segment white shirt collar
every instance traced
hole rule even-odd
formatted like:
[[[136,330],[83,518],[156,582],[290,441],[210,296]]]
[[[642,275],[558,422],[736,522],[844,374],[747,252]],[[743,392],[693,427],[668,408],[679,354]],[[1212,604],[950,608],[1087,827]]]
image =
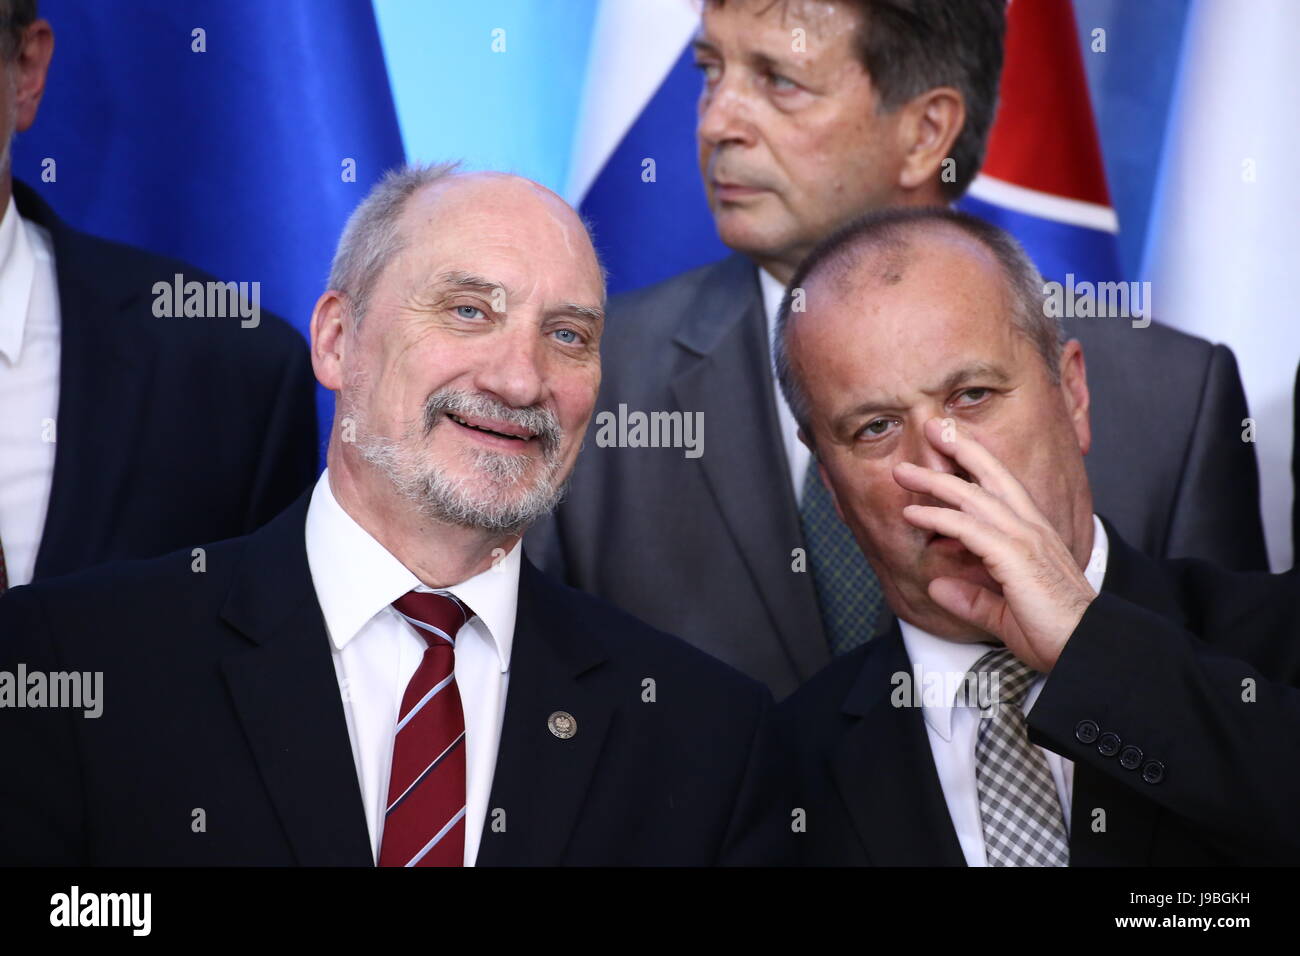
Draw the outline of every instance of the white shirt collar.
[[[461,583],[442,589],[429,589],[344,510],[332,493],[326,468],[314,488],[306,519],[306,551],[314,585],[331,641],[340,650],[377,614],[387,612],[391,603],[413,589],[451,594],[469,606],[487,631],[495,647],[502,673],[508,672],[516,618],[522,550],[518,542],[490,568]]]
[[[768,324],[769,338],[773,338],[776,330],[776,320],[780,305],[785,294],[785,285],[760,266],[758,272],[762,301]]]
[[[0,223],[0,352],[6,356],[10,363],[17,363],[21,353],[35,269],[35,259],[26,230],[22,225],[12,193]]]
[[[959,677],[968,671],[992,646],[988,644],[958,642],[939,637],[922,630],[899,618],[899,625],[905,647],[913,669],[912,679],[921,696],[923,716],[930,728],[946,741],[951,740],[951,721]],[[1100,519],[1093,514],[1094,540],[1090,561],[1083,574],[1095,591],[1101,592],[1108,560],[1108,537]]]

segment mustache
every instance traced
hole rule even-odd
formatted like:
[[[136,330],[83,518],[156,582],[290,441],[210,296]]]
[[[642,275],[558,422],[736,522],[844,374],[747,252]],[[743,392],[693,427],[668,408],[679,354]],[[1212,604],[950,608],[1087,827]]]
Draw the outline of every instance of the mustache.
[[[549,457],[558,451],[563,438],[563,431],[554,412],[542,406],[512,407],[482,394],[443,388],[427,397],[422,412],[424,435],[428,435],[448,412],[463,417],[492,418],[530,431],[540,443],[543,453]]]

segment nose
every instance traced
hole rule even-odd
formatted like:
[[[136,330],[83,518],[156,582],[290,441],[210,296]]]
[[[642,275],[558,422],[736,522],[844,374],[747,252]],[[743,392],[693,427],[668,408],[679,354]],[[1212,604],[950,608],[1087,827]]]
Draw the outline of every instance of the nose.
[[[913,464],[942,473],[953,474],[963,478],[967,477],[955,460],[939,451],[924,435],[924,425],[926,418],[920,417],[914,423],[909,421],[907,435],[903,449],[903,459]]]
[[[701,95],[697,128],[697,135],[702,143],[714,148],[730,143],[746,145],[752,142],[753,132],[749,119],[749,109],[743,93],[738,87],[738,80],[725,77],[716,82],[710,90],[707,86]]]
[[[495,338],[492,348],[485,350],[474,384],[480,390],[491,394],[507,405],[516,408],[529,407],[540,403],[545,393],[545,378],[543,342],[535,324],[522,322]]]

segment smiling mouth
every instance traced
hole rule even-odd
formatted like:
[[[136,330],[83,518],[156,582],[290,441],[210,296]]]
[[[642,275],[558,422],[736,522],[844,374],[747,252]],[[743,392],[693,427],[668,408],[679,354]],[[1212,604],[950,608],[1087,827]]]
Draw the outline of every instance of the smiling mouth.
[[[446,413],[448,418],[458,425],[470,429],[478,431],[501,438],[510,439],[521,442],[526,442],[531,440],[535,436],[529,435],[518,435],[510,434],[498,431],[482,426],[473,424],[451,413]]]

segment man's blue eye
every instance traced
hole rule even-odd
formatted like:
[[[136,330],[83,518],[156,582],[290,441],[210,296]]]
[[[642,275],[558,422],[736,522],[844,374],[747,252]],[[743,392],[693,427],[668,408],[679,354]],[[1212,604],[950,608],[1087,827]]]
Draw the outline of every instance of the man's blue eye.
[[[578,339],[577,333],[571,329],[560,329],[556,331],[557,335],[572,337],[562,340],[569,344],[576,343]]]
[[[456,310],[460,317],[470,319],[483,315],[482,311],[476,307],[465,305],[456,306]]]

